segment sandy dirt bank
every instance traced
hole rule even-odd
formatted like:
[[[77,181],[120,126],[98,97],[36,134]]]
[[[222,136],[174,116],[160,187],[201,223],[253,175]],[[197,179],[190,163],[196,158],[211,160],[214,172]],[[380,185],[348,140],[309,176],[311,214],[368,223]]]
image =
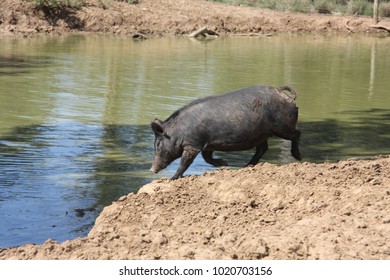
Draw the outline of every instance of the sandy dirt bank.
[[[237,170],[218,170],[199,176],[190,176],[174,181],[162,179],[143,186],[138,193],[126,195],[103,210],[87,237],[58,243],[50,239],[41,245],[29,245],[0,250],[0,259],[390,259],[390,156],[383,156],[367,160],[350,160],[333,163],[314,164],[310,163],[294,163],[280,166],[266,163]]]

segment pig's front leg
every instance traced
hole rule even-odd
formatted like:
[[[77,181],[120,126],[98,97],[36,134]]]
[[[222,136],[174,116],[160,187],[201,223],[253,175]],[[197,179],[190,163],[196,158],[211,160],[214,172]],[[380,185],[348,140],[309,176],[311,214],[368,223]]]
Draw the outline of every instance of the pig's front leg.
[[[200,151],[201,150],[191,147],[185,147],[181,159],[180,164],[176,172],[172,178],[170,179],[173,180],[174,180],[182,177],[184,172],[185,172],[192,163]]]

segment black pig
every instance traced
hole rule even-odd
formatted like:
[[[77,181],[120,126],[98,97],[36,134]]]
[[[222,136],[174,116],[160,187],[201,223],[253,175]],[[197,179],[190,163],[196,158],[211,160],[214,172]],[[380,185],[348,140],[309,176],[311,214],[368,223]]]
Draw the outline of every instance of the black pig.
[[[171,179],[176,179],[182,176],[200,151],[206,162],[215,166],[226,166],[227,162],[212,157],[214,151],[237,151],[250,149],[256,147],[256,152],[247,165],[256,165],[268,148],[267,141],[269,137],[276,136],[292,141],[291,152],[296,159],[301,160],[299,148],[300,131],[295,128],[298,116],[298,109],[294,102],[297,93],[289,86],[284,86],[277,88],[270,86],[252,86],[221,95],[195,100],[173,113],[168,119],[163,122],[156,118],[151,124],[155,137],[154,148],[155,152],[151,171],[156,173],[163,169],[176,159],[181,157],[180,165]],[[285,90],[290,91],[289,95],[283,92]]]

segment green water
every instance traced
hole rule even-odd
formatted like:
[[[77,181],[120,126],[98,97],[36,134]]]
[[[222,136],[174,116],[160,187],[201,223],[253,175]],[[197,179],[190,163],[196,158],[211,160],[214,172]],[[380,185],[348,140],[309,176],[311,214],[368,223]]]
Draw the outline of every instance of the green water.
[[[20,39],[0,38],[0,247],[14,246],[30,242],[40,243],[49,238],[60,241],[87,234],[102,208],[124,194],[137,191],[140,186],[156,178],[172,176],[177,166],[177,161],[157,176],[149,172],[153,154],[153,134],[148,124],[156,117],[165,119],[174,111],[191,100],[256,84],[282,85],[287,84],[294,87],[298,93],[297,103],[300,109],[298,127],[302,131],[301,148],[304,161],[317,162],[390,153],[390,38],[342,37],[306,36],[277,36],[268,38],[220,38],[209,41],[199,41],[186,38],[164,38],[136,42],[129,38],[100,36],[76,36]],[[273,138],[270,148],[262,160],[282,164],[294,161],[289,152],[290,142]],[[251,152],[218,155],[230,161],[234,169],[250,160]],[[212,169],[200,156],[185,174],[198,174]],[[84,209],[82,217],[76,209]]]

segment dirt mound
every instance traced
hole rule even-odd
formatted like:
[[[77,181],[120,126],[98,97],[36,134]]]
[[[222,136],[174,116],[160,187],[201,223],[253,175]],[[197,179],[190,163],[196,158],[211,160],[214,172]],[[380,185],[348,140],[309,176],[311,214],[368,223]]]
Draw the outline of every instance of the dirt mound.
[[[336,163],[313,164],[309,163],[295,163],[281,166],[265,163],[253,167],[236,170],[218,170],[199,176],[190,176],[174,181],[162,179],[144,186],[138,193],[125,196],[104,209],[87,237],[64,242],[60,244],[50,240],[41,245],[31,245],[1,250],[0,259],[390,259],[390,179],[388,175],[390,168],[390,156],[367,160],[349,160]]]
[[[306,14],[278,12],[259,8],[225,5],[213,2],[192,0],[142,0],[137,4],[128,4],[124,2],[113,1],[109,4],[103,4],[95,0],[86,0],[86,5],[78,9],[70,8],[62,11],[50,10],[37,10],[32,3],[19,0],[3,0],[0,12],[0,34],[20,34],[26,36],[38,34],[62,34],[72,32],[100,32],[116,34],[126,34],[133,35],[138,33],[155,36],[188,34],[206,25],[210,29],[222,34],[271,34],[277,32],[343,32],[370,33],[387,32],[382,29],[373,28],[373,19],[366,17],[338,16],[315,14]],[[390,28],[390,19],[381,19],[380,26]]]

